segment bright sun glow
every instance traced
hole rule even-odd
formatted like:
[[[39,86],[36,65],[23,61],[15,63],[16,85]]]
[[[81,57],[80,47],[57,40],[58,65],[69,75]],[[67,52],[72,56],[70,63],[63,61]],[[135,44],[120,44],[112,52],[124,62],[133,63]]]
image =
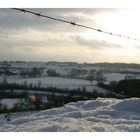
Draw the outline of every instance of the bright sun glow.
[[[96,24],[99,26],[95,28],[97,28],[110,32],[118,34],[123,34],[121,35],[128,36],[134,38],[139,38],[140,32],[140,27],[139,29],[140,21],[138,18],[140,15],[140,10],[138,9],[119,9],[113,12],[97,14],[94,18],[96,19]],[[134,57],[137,55],[137,50],[136,46],[140,46],[139,45],[140,42],[132,40],[129,40],[125,38],[115,37],[117,36],[111,36],[107,34],[100,33],[95,31],[87,31],[84,37],[88,39],[93,40],[93,44],[94,44],[94,40],[103,41],[105,41],[113,45],[117,45],[121,47],[119,48],[105,48],[103,52],[104,52],[109,55],[113,56]]]
[[[140,32],[140,27],[139,29],[140,21],[138,18],[140,15],[140,10],[138,9],[126,9],[128,10],[123,9],[119,9],[119,10],[112,12],[108,13],[104,13],[100,14],[95,17],[97,22],[99,22],[101,27],[102,28],[115,33],[119,33],[119,34],[121,33],[125,35],[131,35],[133,37],[137,36]]]
[[[135,49],[134,49],[131,47],[125,47],[127,48],[115,49],[116,50],[111,49],[110,54],[110,55],[117,56],[124,56],[131,57],[135,56],[136,52]]]
[[[95,20],[97,25],[96,28],[99,28],[105,31],[112,32],[112,33],[121,34],[125,36],[129,36],[133,38],[138,38],[140,34],[140,30],[139,26],[140,24],[140,20],[137,18],[140,17],[140,9],[120,9],[113,12],[107,12],[99,14],[96,15],[93,20]],[[91,31],[89,31],[89,38],[91,35]],[[92,33],[93,34],[94,34],[93,30]],[[102,36],[102,34],[99,35]]]

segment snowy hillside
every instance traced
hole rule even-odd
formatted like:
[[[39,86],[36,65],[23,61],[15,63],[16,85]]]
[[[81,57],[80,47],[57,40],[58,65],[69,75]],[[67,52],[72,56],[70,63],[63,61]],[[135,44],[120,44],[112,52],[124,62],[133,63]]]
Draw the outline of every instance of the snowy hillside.
[[[70,103],[60,108],[54,108],[52,109],[39,112],[26,117],[18,117],[10,122],[3,123],[0,127],[0,131],[27,131],[25,132],[32,131],[60,131],[58,132],[65,131],[63,132],[72,131],[93,131],[127,131],[140,131],[140,99],[136,98],[122,100],[112,99],[99,98],[96,100],[82,101],[75,103]]]

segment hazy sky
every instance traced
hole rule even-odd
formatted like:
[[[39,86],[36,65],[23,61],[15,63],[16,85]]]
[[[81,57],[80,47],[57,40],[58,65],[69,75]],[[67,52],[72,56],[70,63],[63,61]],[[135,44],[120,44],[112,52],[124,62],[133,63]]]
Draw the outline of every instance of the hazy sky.
[[[26,13],[22,13],[18,11],[10,9],[0,9],[0,60],[12,60],[47,61],[65,61],[88,62],[94,63],[97,62],[117,62],[136,63],[140,63],[140,41],[135,41],[117,37],[78,27],[52,20],[44,18],[40,18]],[[34,11],[50,16],[76,22],[77,23],[97,28],[114,33],[128,36],[140,39],[140,9],[101,9],[97,8],[89,9],[61,9],[49,8],[47,9],[27,9]]]

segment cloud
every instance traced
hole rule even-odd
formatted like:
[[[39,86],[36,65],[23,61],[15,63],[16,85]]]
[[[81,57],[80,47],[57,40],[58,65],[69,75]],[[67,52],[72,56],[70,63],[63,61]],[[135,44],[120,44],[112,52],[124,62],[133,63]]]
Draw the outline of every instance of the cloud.
[[[86,39],[83,37],[79,36],[75,36],[73,37],[72,37],[74,41],[78,44],[83,46],[92,48],[93,49],[98,49],[113,48],[122,48],[122,46],[108,42],[101,40],[102,41],[90,39]]]
[[[44,18],[40,18],[36,16],[26,13],[22,13],[22,12],[11,9],[0,9],[0,27],[6,28],[13,29],[13,28],[17,30],[23,28],[35,28],[39,30],[45,30],[58,32],[56,31],[66,31],[66,30],[69,26],[69,25],[62,23],[61,22],[48,19]],[[104,12],[110,12],[115,10],[113,9],[109,9],[89,8],[53,8],[43,8],[45,9],[37,8],[35,9],[31,8],[33,9],[27,9],[29,10],[42,13],[42,14],[55,17],[56,18],[65,19],[63,20],[73,21],[77,23],[84,24],[88,25],[88,26],[92,25],[93,27],[95,24],[95,22],[93,18],[95,15]],[[79,32],[81,29],[82,28],[79,28]],[[70,31],[73,32],[73,30]]]
[[[50,32],[34,30],[29,28],[27,30],[23,29],[18,31],[16,30],[7,30],[7,31],[0,34],[0,49],[2,50],[11,49],[20,49],[21,52],[23,49],[31,51],[37,51],[37,49],[44,48],[52,47],[56,46],[59,47],[63,46],[67,47],[70,46],[71,43],[73,43],[73,41],[70,36],[72,35],[66,34],[62,34],[64,33],[58,34]]]
[[[136,45],[136,48],[139,49],[140,49],[140,45]]]
[[[58,21],[54,21],[49,19],[44,18],[40,18],[36,16],[26,13],[22,13],[19,11],[18,11],[11,9],[0,9],[0,17],[1,23],[0,21],[0,26],[6,28],[14,28],[16,29],[29,27],[31,28],[35,28],[45,30],[43,29],[49,30],[53,30],[53,28],[55,28],[60,29],[56,27],[58,27],[62,30],[64,27],[62,23]],[[75,20],[79,22],[83,22],[84,23],[89,20],[91,19],[85,16],[80,13],[81,9],[78,13],[78,9],[72,10],[74,9],[32,9],[30,10],[38,12],[41,11],[42,14],[59,18],[70,21]],[[78,14],[78,16],[75,15]]]
[[[26,60],[36,60],[45,61],[50,60],[67,61],[92,62],[108,60],[108,61],[115,60],[117,58],[112,58],[112,54],[109,59],[104,51],[109,50],[122,50],[120,49],[129,43],[124,42],[119,46],[119,38],[118,40],[112,37],[99,33],[86,29],[57,21],[52,20],[44,18],[39,18],[30,14],[26,13],[22,13],[18,11],[10,9],[0,9],[0,59],[11,59],[17,60],[15,59]],[[63,8],[59,9],[55,8],[51,8],[43,9],[37,8],[35,9],[28,9],[33,11],[40,12],[46,15],[58,18],[76,22],[76,23],[85,25],[97,28],[101,28],[99,26],[103,23],[96,19],[98,14],[116,12],[117,9],[82,8]]]

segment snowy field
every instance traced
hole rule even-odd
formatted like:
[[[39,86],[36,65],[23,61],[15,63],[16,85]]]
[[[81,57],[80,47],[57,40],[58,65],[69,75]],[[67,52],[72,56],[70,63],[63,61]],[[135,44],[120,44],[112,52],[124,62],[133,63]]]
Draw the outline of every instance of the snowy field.
[[[65,87],[70,86],[77,86],[90,85],[90,82],[87,80],[76,79],[68,78],[53,77],[49,77],[33,78],[19,78],[9,77],[8,80],[8,82],[13,83],[14,83],[14,82],[23,84],[25,80],[26,82],[27,80],[28,85],[30,83],[35,84],[37,85],[40,80],[41,82],[41,84],[43,87],[50,86],[48,87],[53,86],[67,86]]]
[[[107,82],[115,81],[119,81],[125,79],[126,74],[114,73],[105,73],[104,75],[106,79]]]
[[[0,131],[15,131],[24,131],[28,132],[31,131],[36,132],[34,131],[41,132],[67,132],[76,131],[81,132],[85,131],[88,132],[92,132],[96,131],[98,132],[107,131],[112,132],[117,131],[121,132],[126,131],[136,131],[140,132],[140,99],[136,98],[121,100],[116,99],[112,99],[98,98],[97,100],[81,101],[80,101],[76,103],[70,103],[64,106],[59,108],[55,108],[43,111],[24,117],[18,117],[9,122],[6,122],[0,125]]]
[[[107,83],[113,81],[117,81],[124,80],[126,75],[128,74],[114,73],[105,73],[104,75],[106,79],[106,81]],[[136,79],[140,79],[140,75],[138,73],[136,76]]]
[[[28,84],[32,83],[34,85],[38,85],[38,82],[41,81],[41,87],[55,87],[65,89],[65,88],[72,89],[82,88],[81,89],[84,87],[87,89],[85,90],[92,92],[93,90],[93,89],[98,91],[100,92],[104,92],[108,91],[95,85],[98,82],[94,81],[92,87],[90,81],[86,80],[78,79],[69,78],[53,77],[49,77],[33,78],[28,78],[12,77],[7,77],[7,79],[9,83],[13,83],[24,84],[24,83],[26,80]]]
[[[14,105],[15,104],[19,102],[20,100],[21,99],[23,98],[20,98],[20,99],[1,99],[0,102],[2,105],[7,105],[5,106],[9,109],[13,107]]]
[[[14,82],[21,84],[23,84],[26,80],[28,84],[33,83],[31,84],[37,85],[40,80],[41,82],[41,86],[46,87],[51,87],[49,86],[57,87],[61,87],[76,88],[80,86],[80,87],[83,86],[87,86],[91,85],[89,80],[79,79],[70,78],[54,77],[50,77],[44,76],[46,77],[32,78],[23,78],[19,76],[7,76],[7,79],[9,83],[16,83]],[[125,79],[126,74],[114,73],[105,73],[104,76],[106,80],[107,83],[113,81],[119,81]],[[138,74],[136,78],[136,79],[140,79],[140,75]],[[2,81],[3,77],[4,76],[0,76],[0,81]],[[93,83],[94,85],[97,84],[97,81],[94,81]]]

